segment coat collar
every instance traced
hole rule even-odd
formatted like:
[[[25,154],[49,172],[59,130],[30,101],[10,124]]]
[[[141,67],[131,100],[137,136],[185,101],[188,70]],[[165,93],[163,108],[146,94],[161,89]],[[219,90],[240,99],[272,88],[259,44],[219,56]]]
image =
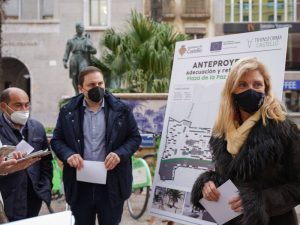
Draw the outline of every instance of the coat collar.
[[[13,132],[13,128],[8,124],[4,117],[3,113],[1,113],[0,118],[0,127],[1,137],[2,135],[4,139],[11,141],[13,145],[17,145],[19,142],[17,138]]]
[[[4,117],[3,113],[1,113],[0,118],[0,123],[1,135],[6,139],[11,141],[13,143],[11,144],[17,145],[19,142],[13,131],[14,127],[13,129],[8,123]],[[27,140],[32,140],[32,139],[34,136],[35,130],[32,119],[29,119],[23,129],[27,129],[28,133],[28,135]]]
[[[288,144],[297,139],[296,130],[291,127],[293,125],[288,121],[278,123],[272,120],[267,120],[267,127],[263,126],[261,119],[253,128],[250,133],[247,140],[241,148],[240,153],[233,159],[226,149],[227,143],[225,138],[212,137],[210,141],[210,146],[212,150],[213,159],[217,165],[216,169],[224,176],[232,179],[245,181],[259,175],[260,172],[269,167],[279,163],[288,146]]]
[[[35,131],[36,131],[35,127],[33,123],[33,120],[31,119],[30,118],[27,122],[26,126],[27,128],[28,136],[27,138],[28,142],[31,142],[31,139],[32,141],[35,135]]]

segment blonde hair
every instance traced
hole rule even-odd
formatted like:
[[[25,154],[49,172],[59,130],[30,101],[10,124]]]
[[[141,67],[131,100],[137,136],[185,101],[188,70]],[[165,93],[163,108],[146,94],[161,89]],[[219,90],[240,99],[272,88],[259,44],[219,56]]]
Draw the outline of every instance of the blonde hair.
[[[233,98],[233,93],[237,86],[242,76],[249,71],[258,70],[264,79],[265,89],[265,96],[263,104],[260,109],[262,113],[262,118],[264,126],[266,125],[266,118],[273,119],[278,122],[284,121],[286,117],[286,112],[284,108],[280,103],[274,96],[272,92],[272,87],[269,74],[265,66],[259,61],[254,57],[247,57],[239,60],[234,64],[230,71],[224,87],[222,93],[221,101],[219,109],[218,116],[213,129],[213,135],[221,137],[225,135],[229,126],[233,124],[238,112],[238,108],[237,108]]]

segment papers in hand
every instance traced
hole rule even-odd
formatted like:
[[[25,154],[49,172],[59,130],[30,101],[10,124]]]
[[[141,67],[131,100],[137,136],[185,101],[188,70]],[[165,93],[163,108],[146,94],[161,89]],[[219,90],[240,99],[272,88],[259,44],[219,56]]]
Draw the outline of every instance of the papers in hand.
[[[228,203],[230,199],[238,195],[238,191],[237,187],[233,184],[231,180],[229,180],[219,187],[218,188],[218,189],[220,193],[220,197],[218,201],[209,201],[203,198],[199,201],[202,205],[210,214],[218,224],[223,224],[232,219],[240,215],[241,213],[236,212],[231,209],[229,203]]]
[[[77,170],[77,181],[81,181],[85,182],[101,184],[106,184],[107,171],[104,165],[104,162],[94,161],[90,161],[84,160],[83,164],[83,168],[82,168],[79,170]]]
[[[16,146],[16,151],[18,151],[22,153],[30,154],[34,149],[31,145],[24,140],[21,140]]]
[[[50,152],[47,148],[46,150],[40,150],[29,154],[19,159],[16,160],[19,162],[31,159],[31,158],[42,157],[46,156],[47,155],[51,154],[51,150]]]

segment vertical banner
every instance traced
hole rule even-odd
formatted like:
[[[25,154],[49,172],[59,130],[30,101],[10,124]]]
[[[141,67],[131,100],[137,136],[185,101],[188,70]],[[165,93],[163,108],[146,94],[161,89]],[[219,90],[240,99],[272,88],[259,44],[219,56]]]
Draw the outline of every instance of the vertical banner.
[[[158,156],[158,160],[150,202],[151,206],[150,211],[151,215],[168,219],[183,224],[209,225],[216,224],[209,214],[205,211],[193,208],[190,202],[190,193],[194,182],[201,173],[213,167],[211,163],[211,156],[208,145],[215,119],[216,120],[222,89],[232,65],[241,58],[251,56],[256,57],[265,64],[271,76],[274,93],[279,100],[282,96],[288,33],[288,28],[277,29],[231,35],[180,42],[176,43],[172,74],[161,142]]]

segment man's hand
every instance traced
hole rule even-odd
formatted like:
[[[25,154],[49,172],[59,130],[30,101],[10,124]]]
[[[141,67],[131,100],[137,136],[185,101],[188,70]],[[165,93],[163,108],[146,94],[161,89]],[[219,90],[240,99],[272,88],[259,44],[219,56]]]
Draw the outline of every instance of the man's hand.
[[[18,151],[16,152],[14,152],[12,153],[13,159],[19,159],[25,156],[27,153],[23,153]]]
[[[66,68],[67,70],[68,66],[67,61],[65,61],[63,62],[64,68]]]
[[[0,156],[0,174],[4,174],[8,173],[7,171],[17,163],[17,160],[16,159],[12,159],[5,161],[4,160],[4,156]]]
[[[37,161],[41,159],[42,158],[36,157],[30,159],[18,162],[16,159],[17,158],[6,160],[8,161],[1,161],[4,160],[0,158],[0,173],[2,174],[13,173],[18,171],[23,170],[27,168]],[[15,154],[17,154],[16,156],[19,154],[17,153]]]
[[[70,156],[67,160],[67,161],[70,166],[75,168],[79,170],[83,167],[83,160],[81,156],[79,155],[81,154],[74,154]]]
[[[115,168],[120,162],[120,158],[116,153],[112,152],[108,154],[104,162],[105,167],[107,170],[111,170]]]

